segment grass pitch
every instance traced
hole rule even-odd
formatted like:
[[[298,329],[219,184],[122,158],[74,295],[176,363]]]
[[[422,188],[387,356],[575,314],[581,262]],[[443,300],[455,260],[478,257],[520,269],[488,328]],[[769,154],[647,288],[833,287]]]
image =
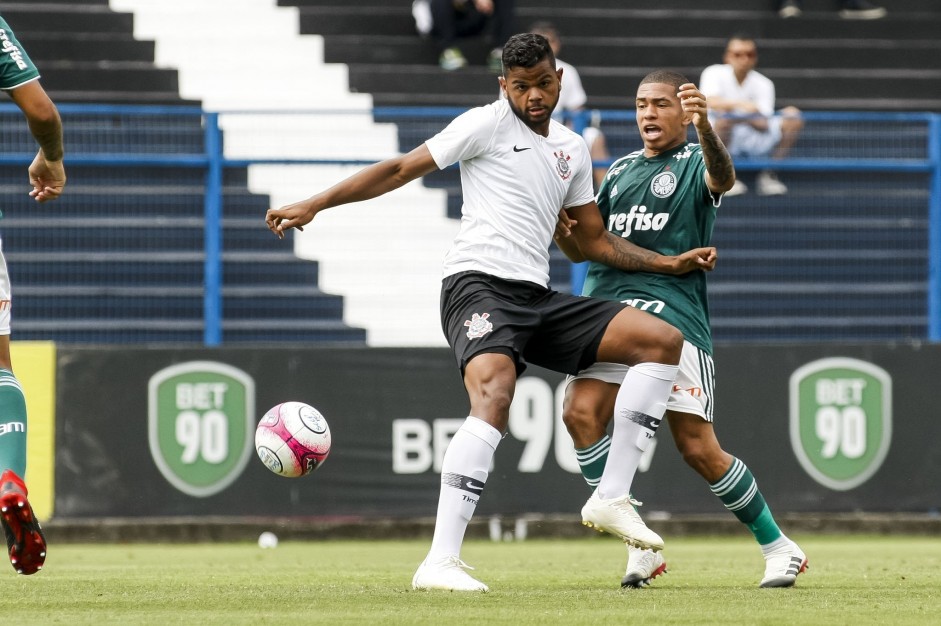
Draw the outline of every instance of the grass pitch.
[[[0,574],[0,605],[3,615],[24,624],[228,624],[342,623],[347,624],[607,624],[630,623],[683,624],[937,624],[941,613],[941,538],[876,537],[870,536],[828,537],[795,535],[810,560],[810,569],[792,589],[757,589],[764,565],[758,547],[748,538],[692,538],[668,540],[666,555],[669,573],[644,590],[620,590],[626,554],[623,547],[609,535],[575,540],[532,540],[514,543],[466,542],[462,557],[477,568],[474,574],[490,586],[490,594],[412,591],[410,579],[428,547],[429,541],[361,541],[283,542],[275,549],[262,550],[254,544],[145,545],[52,545],[45,570],[31,577],[16,576],[10,568]]]

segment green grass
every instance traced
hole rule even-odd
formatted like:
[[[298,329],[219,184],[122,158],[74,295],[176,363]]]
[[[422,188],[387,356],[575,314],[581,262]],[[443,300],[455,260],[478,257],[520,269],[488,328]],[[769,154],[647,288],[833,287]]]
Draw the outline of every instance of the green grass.
[[[604,535],[583,540],[533,540],[517,543],[467,542],[462,555],[493,590],[486,594],[411,591],[410,578],[429,545],[427,541],[375,541],[283,542],[274,550],[262,550],[253,544],[145,545],[52,545],[45,570],[30,578],[0,571],[0,601],[4,624],[285,624],[289,623],[394,624],[708,624],[938,624],[941,607],[941,539],[867,536],[829,537],[794,536],[808,555],[811,567],[793,589],[759,590],[757,584],[763,574],[763,561],[756,545],[747,538],[695,538],[670,540],[666,554],[670,572],[644,590],[620,590],[626,551],[613,539]]]

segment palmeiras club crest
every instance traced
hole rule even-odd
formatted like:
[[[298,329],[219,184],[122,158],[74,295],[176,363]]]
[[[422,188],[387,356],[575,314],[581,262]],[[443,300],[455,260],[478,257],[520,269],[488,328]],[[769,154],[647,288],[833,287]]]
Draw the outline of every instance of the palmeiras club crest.
[[[676,188],[677,180],[673,172],[669,171],[664,171],[655,176],[651,183],[651,191],[656,197],[663,198],[670,196]]]
[[[568,162],[571,157],[564,154],[563,150],[559,150],[559,153],[552,153],[557,159],[557,169],[562,179],[565,180],[569,178],[572,172]]]
[[[469,339],[479,338],[492,331],[494,325],[487,320],[490,316],[489,312],[481,315],[474,313],[471,320],[466,320],[463,325],[468,328],[466,335]]]

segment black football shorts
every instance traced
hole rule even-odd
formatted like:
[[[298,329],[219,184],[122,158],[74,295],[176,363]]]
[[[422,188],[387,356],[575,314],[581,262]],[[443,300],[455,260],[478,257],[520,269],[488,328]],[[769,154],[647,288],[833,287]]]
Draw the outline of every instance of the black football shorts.
[[[503,353],[514,359],[518,374],[524,370],[527,362],[562,373],[574,374],[595,362],[598,348],[608,323],[626,306],[619,302],[578,296],[557,292],[527,281],[506,280],[482,272],[468,271],[445,277],[442,282],[441,305],[442,327],[462,372],[471,358],[478,353]]]

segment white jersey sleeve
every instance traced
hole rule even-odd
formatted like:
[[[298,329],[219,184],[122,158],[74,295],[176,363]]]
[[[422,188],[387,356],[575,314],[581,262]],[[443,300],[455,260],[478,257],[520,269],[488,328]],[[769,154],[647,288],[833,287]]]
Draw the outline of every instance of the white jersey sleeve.
[[[425,142],[439,169],[444,169],[460,161],[469,160],[483,153],[491,143],[497,128],[493,107],[477,107],[457,116],[445,129]]]

